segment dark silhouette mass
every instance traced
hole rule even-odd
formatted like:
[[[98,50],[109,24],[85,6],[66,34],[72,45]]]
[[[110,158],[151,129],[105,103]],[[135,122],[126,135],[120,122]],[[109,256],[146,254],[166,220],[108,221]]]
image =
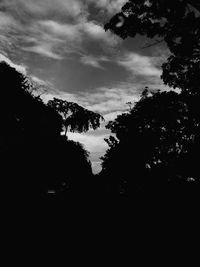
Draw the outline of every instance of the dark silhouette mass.
[[[196,1],[190,0],[186,1],[178,0],[173,1],[159,0],[130,0],[122,7],[121,12],[113,16],[105,26],[105,31],[109,30],[123,39],[134,38],[138,33],[154,40],[149,46],[155,46],[164,42],[168,45],[170,55],[161,67],[163,71],[161,77],[164,83],[173,89],[179,89],[179,93],[172,91],[168,92],[152,91],[147,88],[143,91],[140,99],[130,111],[118,116],[114,121],[108,123],[107,127],[115,135],[106,140],[109,148],[103,158],[101,175],[106,182],[107,191],[111,194],[132,197],[141,195],[147,199],[151,199],[155,196],[170,198],[173,194],[178,198],[181,194],[188,198],[192,197],[198,192],[199,184],[199,140],[200,110],[198,105],[200,98],[199,88],[200,80],[200,5]]]
[[[150,90],[147,86],[143,91],[137,103],[129,103],[130,109],[108,123],[106,127],[112,134],[106,141],[109,147],[102,159],[102,171],[97,175],[93,175],[89,158],[89,154],[80,143],[68,140],[67,135],[68,131],[84,133],[90,129],[97,129],[103,119],[101,115],[88,110],[74,103],[55,98],[46,104],[37,95],[29,79],[4,62],[0,64],[1,90],[1,103],[0,107],[1,117],[0,148],[1,176],[1,183],[4,197],[14,202],[18,200],[27,201],[58,199],[65,202],[72,197],[82,200],[88,198],[92,202],[94,198],[117,199],[126,199],[142,201],[181,198],[193,198],[198,194],[200,182],[199,156],[200,146],[200,92],[199,88],[200,80],[200,5],[194,0],[147,0],[130,0],[122,8],[121,12],[113,16],[105,26],[105,30],[110,31],[124,39],[129,37],[133,38],[138,34],[151,38],[154,46],[163,42],[167,44],[170,54],[162,66],[162,73],[161,77],[164,83],[170,87],[171,91]]]
[[[54,99],[45,104],[39,96],[34,95],[34,88],[32,88],[30,80],[10,66],[3,62],[0,65],[1,89],[1,134],[0,154],[1,158],[1,181],[4,194],[7,199],[26,201],[53,197],[60,197],[72,195],[77,196],[82,195],[89,196],[91,189],[89,187],[92,182],[92,175],[91,164],[89,160],[89,154],[80,143],[68,140],[66,133],[67,129],[80,132],[85,131],[91,128],[96,129],[99,125],[103,117],[91,111],[89,111],[74,103],[56,99]],[[61,133],[65,131],[64,135]]]
[[[154,192],[162,193],[170,189],[180,189],[186,186],[189,188],[199,185],[198,151],[199,147],[199,121],[193,110],[196,101],[199,101],[199,95],[191,96],[184,92],[179,94],[172,91],[168,92],[151,92],[146,88],[143,92],[141,98],[130,111],[118,116],[115,120],[108,123],[107,127],[116,136],[111,136],[107,141],[109,148],[103,158],[103,169],[101,174],[107,182],[108,189],[113,194],[124,194],[130,196],[142,192],[146,194]],[[199,109],[196,104],[196,113]]]

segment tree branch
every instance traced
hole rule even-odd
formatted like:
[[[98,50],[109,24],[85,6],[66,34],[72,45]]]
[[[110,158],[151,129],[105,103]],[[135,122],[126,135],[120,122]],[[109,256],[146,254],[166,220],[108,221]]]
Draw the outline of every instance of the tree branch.
[[[148,48],[156,45],[163,42],[165,40],[163,39],[159,40],[156,40],[154,43],[148,44],[142,47],[142,49]]]
[[[197,2],[197,0],[187,0],[187,3],[191,5],[193,7],[200,13],[200,3]]]

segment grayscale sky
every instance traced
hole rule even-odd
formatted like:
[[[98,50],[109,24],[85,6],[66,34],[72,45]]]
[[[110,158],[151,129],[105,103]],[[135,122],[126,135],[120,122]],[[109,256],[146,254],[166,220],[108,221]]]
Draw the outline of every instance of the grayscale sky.
[[[93,111],[101,113],[107,122],[114,119],[119,114],[128,109],[127,102],[137,100],[143,88],[148,85],[151,89],[165,88],[160,79],[161,65],[168,53],[166,48],[162,45],[153,46],[149,48],[144,47],[152,41],[139,36],[133,39],[122,40],[103,29],[104,24],[118,11],[126,0],[0,0],[0,61],[5,60],[21,71],[32,77],[34,81],[43,86],[48,88],[43,98],[47,100],[55,96],[77,103]],[[104,138],[108,137],[110,132],[106,130],[104,122],[99,130],[81,134],[68,134],[69,138],[82,142],[90,153],[94,172],[97,173],[100,169],[100,162],[99,157],[103,155],[107,147]]]

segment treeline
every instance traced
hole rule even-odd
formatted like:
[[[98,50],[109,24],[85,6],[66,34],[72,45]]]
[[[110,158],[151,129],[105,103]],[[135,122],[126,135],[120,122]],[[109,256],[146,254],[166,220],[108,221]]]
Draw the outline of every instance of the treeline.
[[[172,91],[169,92],[151,91],[146,88],[143,92],[139,101],[127,112],[118,116],[115,120],[108,123],[107,127],[113,134],[106,140],[109,146],[109,148],[103,158],[101,175],[106,183],[109,194],[130,196],[140,193],[150,194],[161,193],[172,193],[172,190],[177,190],[176,193],[179,194],[181,190],[190,190],[190,188],[200,189],[200,171],[199,164],[200,138],[200,110],[199,106],[200,98],[200,94],[177,93]]]
[[[179,93],[172,91],[164,92],[152,90],[146,87],[137,103],[132,103],[132,107],[126,112],[118,116],[114,121],[110,121],[106,127],[112,134],[106,141],[110,147],[102,158],[102,170],[100,174],[93,176],[89,154],[80,143],[68,140],[67,131],[85,132],[91,128],[98,128],[103,117],[74,103],[55,98],[46,104],[34,93],[36,89],[32,85],[29,79],[5,63],[0,63],[0,69],[2,94],[1,99],[1,141],[0,145],[1,167],[1,182],[3,193],[7,199],[45,199],[56,198],[64,200],[72,196],[78,199],[95,198],[114,198],[121,195],[129,198],[147,195],[181,193],[181,192],[198,191],[200,179],[199,159],[198,155],[200,146],[199,131],[200,123],[199,92],[183,91]]]
[[[4,197],[8,200],[22,200],[22,201],[56,197],[86,195],[91,193],[92,178],[93,176],[91,166],[89,159],[89,154],[80,143],[68,140],[67,135],[67,131],[84,132],[91,128],[94,129],[98,128],[103,117],[82,107],[75,103],[54,98],[45,104],[39,96],[36,96],[34,87],[29,79],[4,62],[0,63],[1,95],[0,111],[1,115],[0,150],[1,191]]]
[[[101,174],[107,183],[107,191],[114,195],[119,194],[130,196],[144,192],[143,196],[148,195],[147,200],[156,194],[167,195],[168,199],[174,194],[179,197],[182,191],[187,200],[198,192],[200,177],[199,165],[200,133],[200,93],[199,89],[200,81],[200,6],[196,1],[190,0],[183,1],[179,0],[170,1],[164,0],[129,0],[122,8],[120,12],[112,17],[105,27],[105,31],[109,30],[123,39],[133,38],[138,34],[154,40],[146,47],[154,47],[156,52],[156,46],[166,43],[170,54],[162,66],[162,73],[161,78],[166,85],[172,88],[170,92],[154,92],[146,88],[143,92],[140,99],[130,111],[121,115],[114,121],[109,123],[107,127],[115,136],[111,136],[107,141],[109,148],[104,157],[102,165],[103,169]],[[180,93],[176,93],[173,89],[178,89]]]

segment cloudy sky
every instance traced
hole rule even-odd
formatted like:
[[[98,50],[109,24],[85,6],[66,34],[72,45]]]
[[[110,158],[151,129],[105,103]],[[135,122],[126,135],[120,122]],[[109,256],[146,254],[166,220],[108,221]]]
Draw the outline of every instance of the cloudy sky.
[[[102,114],[106,121],[112,120],[119,114],[128,109],[127,102],[136,100],[145,86],[152,88],[164,88],[160,77],[161,71],[160,67],[167,54],[167,50],[161,45],[145,48],[153,40],[147,40],[139,36],[123,41],[110,33],[104,31],[103,26],[121,7],[127,0],[0,0],[0,60],[5,60],[22,72],[32,77],[35,82],[49,88],[43,97],[46,101],[54,96],[75,102],[89,109]],[[73,134],[69,133],[69,137],[82,142],[91,153],[93,169],[96,174],[100,169],[100,162],[99,157],[103,155],[107,147],[103,139],[111,134],[104,128],[105,122],[98,131],[90,131],[85,134]]]

